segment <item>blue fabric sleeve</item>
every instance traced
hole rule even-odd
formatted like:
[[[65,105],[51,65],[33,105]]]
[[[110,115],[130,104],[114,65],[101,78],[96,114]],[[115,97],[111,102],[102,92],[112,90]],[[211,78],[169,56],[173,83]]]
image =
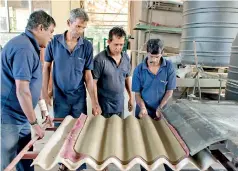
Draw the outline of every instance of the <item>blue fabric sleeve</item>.
[[[33,68],[34,64],[33,52],[29,51],[31,50],[23,49],[17,50],[13,58],[12,65],[13,76],[15,80],[25,80],[30,81],[32,77]]]

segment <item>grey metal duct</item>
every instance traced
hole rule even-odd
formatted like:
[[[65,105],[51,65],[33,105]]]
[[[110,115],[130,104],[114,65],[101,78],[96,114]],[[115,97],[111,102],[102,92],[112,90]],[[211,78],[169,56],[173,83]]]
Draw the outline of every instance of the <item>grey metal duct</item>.
[[[238,33],[232,45],[231,52],[230,63],[228,71],[228,75],[226,89],[226,94],[225,96],[227,100],[233,100],[238,101]]]
[[[196,40],[196,46],[198,58],[198,62],[200,65],[214,67],[221,67],[219,66],[227,67],[229,63],[230,53],[232,42],[236,35],[238,28],[238,1],[185,1],[183,5],[183,28],[181,40],[180,49],[183,64],[195,64],[194,59],[194,54],[193,41]]]

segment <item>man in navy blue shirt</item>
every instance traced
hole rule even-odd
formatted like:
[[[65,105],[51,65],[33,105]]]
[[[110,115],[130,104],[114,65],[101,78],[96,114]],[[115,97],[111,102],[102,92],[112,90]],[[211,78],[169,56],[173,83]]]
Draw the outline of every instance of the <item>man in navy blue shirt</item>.
[[[53,100],[54,116],[58,118],[64,118],[68,115],[78,118],[81,113],[87,114],[86,97],[86,92],[85,83],[88,90],[91,100],[92,104],[93,114],[101,114],[101,110],[99,105],[95,98],[93,86],[93,80],[91,71],[93,68],[93,48],[91,43],[85,39],[82,38],[82,35],[87,25],[88,17],[87,13],[82,9],[78,8],[74,9],[70,12],[70,18],[67,22],[69,27],[69,29],[62,34],[55,35],[53,40],[50,43],[46,49],[45,54],[45,59],[43,73],[43,96],[47,104],[51,105],[50,99],[48,95],[48,85],[51,65],[54,60],[53,71]]]
[[[135,68],[133,76],[132,85],[132,91],[134,91],[137,105],[136,108],[136,117],[140,118],[147,115],[151,116],[153,118],[159,117],[161,111],[166,105],[169,99],[173,95],[173,91],[176,87],[176,75],[175,70],[171,62],[162,57],[163,51],[163,42],[159,39],[150,39],[147,43],[147,47],[148,57],[140,64]]]
[[[106,118],[108,118],[115,114],[121,118],[124,111],[124,89],[126,88],[129,97],[128,106],[128,112],[132,111],[133,107],[132,93],[131,89],[131,85],[130,68],[131,70],[130,61],[128,55],[122,51],[123,46],[125,41],[126,34],[122,27],[113,27],[109,32],[108,47],[97,55],[95,56],[94,61],[94,67],[93,74],[95,87],[95,92],[102,110],[102,115]]]
[[[176,75],[175,70],[171,62],[162,57],[163,51],[163,42],[159,39],[150,39],[147,43],[147,51],[148,55],[143,62],[136,67],[133,74],[132,85],[132,91],[134,91],[137,105],[135,114],[137,118],[141,118],[149,115],[152,119],[159,117],[163,108],[165,107],[169,99],[173,95],[173,91],[176,87]],[[164,165],[166,171],[172,170],[166,165]],[[140,170],[145,170],[142,166]]]
[[[55,25],[55,20],[44,11],[36,11],[31,14],[28,21],[25,32],[9,41],[4,47],[1,54],[1,61],[2,65],[1,72],[1,170],[3,170],[7,167],[17,154],[18,152],[22,150],[31,139],[31,130],[30,123],[36,134],[41,138],[44,136],[44,131],[38,124],[34,110],[40,97],[42,81],[42,69],[40,59],[40,47],[46,47],[48,43],[53,37],[53,33]],[[17,165],[17,171],[29,171],[34,170],[34,167],[29,167],[33,160],[21,160]]]
[[[94,90],[93,85],[93,79],[92,75],[91,70],[93,70],[93,48],[91,43],[85,39],[82,38],[83,33],[89,19],[87,14],[83,9],[78,8],[71,10],[70,17],[67,22],[69,29],[62,34],[55,35],[53,39],[49,44],[46,49],[45,54],[45,59],[43,71],[43,96],[47,104],[51,106],[51,101],[48,95],[48,85],[52,61],[53,63],[53,101],[54,117],[59,118],[64,118],[68,115],[78,118],[81,113],[87,114],[86,87],[91,98],[92,112],[94,115],[101,114],[101,110],[99,105],[95,98]]]

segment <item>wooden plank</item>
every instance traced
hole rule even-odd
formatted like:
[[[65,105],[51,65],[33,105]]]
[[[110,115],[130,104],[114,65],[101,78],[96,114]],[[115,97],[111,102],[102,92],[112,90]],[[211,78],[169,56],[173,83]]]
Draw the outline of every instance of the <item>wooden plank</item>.
[[[150,31],[149,30],[152,32],[161,32],[168,33],[181,34],[182,32],[182,28],[171,27],[155,26],[145,25],[141,24],[137,24],[135,28],[133,29],[136,30]]]
[[[213,88],[218,88],[220,87],[220,83],[219,79],[200,79],[200,87]],[[177,87],[194,87],[194,86],[196,83],[196,79],[190,78],[177,78],[176,81],[177,81],[176,83]],[[224,81],[222,81],[222,88],[226,86],[226,82]]]
[[[26,152],[22,158],[23,159],[34,159],[38,156],[39,152],[34,151],[30,152],[32,151],[28,151],[27,154]]]
[[[13,160],[7,167],[4,171],[9,171],[13,170],[13,169],[16,165],[28,151],[39,138],[38,134],[37,136],[34,137],[23,149]]]

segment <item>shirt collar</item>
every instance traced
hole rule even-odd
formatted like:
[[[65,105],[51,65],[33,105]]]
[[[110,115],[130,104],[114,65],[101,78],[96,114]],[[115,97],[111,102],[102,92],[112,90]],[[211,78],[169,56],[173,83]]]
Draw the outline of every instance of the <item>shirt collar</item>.
[[[25,28],[25,33],[26,35],[30,40],[37,51],[39,53],[40,52],[40,48],[39,44],[36,40],[33,34],[30,30],[26,29]]]
[[[148,57],[147,57],[143,60],[142,69],[148,69],[147,63]],[[162,62],[160,66],[161,67],[165,67],[166,65],[166,61],[162,56],[161,58]]]
[[[110,54],[110,50],[108,45],[105,50],[106,50],[106,54],[109,58],[111,55]]]
[[[67,49],[68,49],[66,42],[66,34],[68,31],[67,29],[64,33],[59,36],[57,40]],[[80,46],[80,45],[84,44],[83,39],[81,36],[78,40],[77,44],[75,48],[75,50],[79,48]]]

